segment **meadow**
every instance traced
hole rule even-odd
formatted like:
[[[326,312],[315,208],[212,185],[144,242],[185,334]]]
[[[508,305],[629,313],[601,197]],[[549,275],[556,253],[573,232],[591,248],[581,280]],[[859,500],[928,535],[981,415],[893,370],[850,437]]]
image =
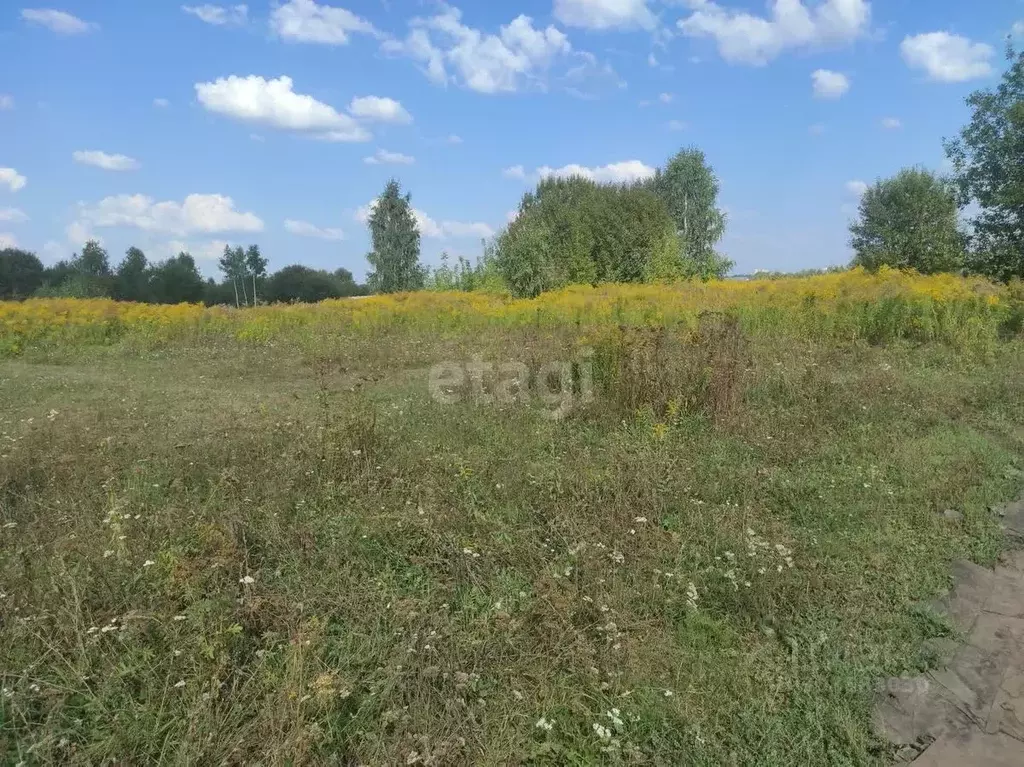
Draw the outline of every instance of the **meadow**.
[[[871,717],[881,678],[921,672],[940,661],[936,646],[953,631],[927,604],[948,589],[954,559],[992,563],[1005,545],[995,510],[1024,486],[1024,290],[979,279],[856,270],[802,278],[572,288],[525,300],[481,293],[418,293],[249,309],[58,299],[0,303],[0,758],[5,763],[127,764],[694,765],[887,764],[894,754],[873,732]],[[468,372],[438,391],[431,378],[441,362]],[[571,401],[552,418],[552,391]]]

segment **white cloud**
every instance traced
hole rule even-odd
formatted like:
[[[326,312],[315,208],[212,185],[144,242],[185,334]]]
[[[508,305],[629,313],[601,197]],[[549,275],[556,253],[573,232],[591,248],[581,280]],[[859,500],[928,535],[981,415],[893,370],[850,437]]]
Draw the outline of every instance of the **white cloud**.
[[[17,240],[13,234],[2,232],[0,232],[0,250],[10,248],[17,248],[18,244]]]
[[[207,110],[240,120],[286,130],[317,132],[319,138],[332,141],[365,141],[371,138],[370,133],[353,118],[310,96],[293,92],[293,80],[285,75],[271,81],[259,76],[238,77],[233,75],[213,82],[197,83],[195,87],[199,101]]]
[[[463,238],[473,237],[480,238],[487,238],[493,236],[495,232],[488,224],[480,222],[471,223],[454,221],[447,221],[437,222],[421,210],[413,208],[412,212],[419,231],[422,237],[434,239]],[[377,198],[366,205],[359,207],[354,214],[355,220],[365,225],[377,204]]]
[[[353,98],[349,107],[349,113],[356,117],[371,121],[390,123],[407,124],[412,122],[412,117],[399,102],[391,98],[372,96]]]
[[[10,95],[4,94],[0,94],[0,110],[9,110],[14,109],[14,99]]]
[[[223,240],[216,240],[201,242],[191,242],[175,239],[162,244],[156,247],[156,255],[165,258],[174,258],[183,252],[192,255],[197,262],[207,262],[210,266],[215,265],[217,260],[222,256],[225,248],[229,243]]]
[[[288,219],[284,221],[284,228],[291,233],[300,236],[316,238],[332,241],[340,241],[344,239],[344,234],[342,229],[338,228],[322,228],[307,222],[298,220]]]
[[[687,36],[712,38],[716,42],[720,55],[729,62],[756,65],[764,65],[788,49],[807,49],[848,44],[867,33],[872,9],[868,0],[826,0],[809,9],[802,0],[777,0],[771,4],[770,18],[724,8],[713,0],[687,0],[693,12],[678,22],[679,29]]]
[[[647,0],[554,0],[554,16],[565,25],[597,30],[640,28],[645,29],[653,29],[657,24],[657,19],[647,6]]]
[[[129,171],[138,169],[140,165],[138,161],[130,157],[120,154],[109,154],[102,151],[94,150],[80,151],[73,152],[73,158],[75,162],[111,171]]]
[[[0,208],[0,222],[21,223],[27,221],[29,217],[22,211],[16,208]]]
[[[851,180],[846,183],[845,186],[847,193],[854,197],[860,198],[865,194],[868,189],[868,184],[860,180]]]
[[[663,104],[668,104],[672,102],[674,98],[673,94],[664,92],[658,96],[659,101]]]
[[[684,121],[676,120],[670,120],[668,124],[669,130],[674,131],[681,131],[686,129],[687,125]]]
[[[6,167],[0,167],[0,185],[6,185],[11,192],[16,192],[23,188],[27,183],[27,178],[16,171],[15,169]]]
[[[964,37],[943,32],[934,32],[905,37],[900,47],[901,54],[907,65],[914,69],[923,70],[932,80],[949,83],[962,82],[990,75],[993,70],[990,62],[995,52],[992,46],[982,43],[974,43]]]
[[[525,168],[521,165],[516,165],[505,168],[502,172],[502,175],[506,178],[520,180],[524,180],[526,177]]]
[[[348,43],[352,33],[361,33],[375,36],[379,34],[371,23],[344,8],[318,4],[312,0],[291,0],[273,10],[270,19],[270,27],[281,39],[291,42],[337,45],[344,45]]]
[[[823,69],[819,69],[812,73],[813,90],[815,98],[824,99],[838,99],[850,89],[850,81],[845,74]]]
[[[902,123],[899,118],[891,117],[887,117],[882,119],[881,123],[882,127],[888,130],[897,130],[902,128]]]
[[[572,49],[567,36],[552,25],[544,29],[535,28],[530,17],[521,14],[509,24],[501,27],[498,35],[486,34],[462,24],[460,9],[444,5],[440,13],[428,18],[416,18],[411,21],[412,29],[404,41],[391,39],[384,42],[381,49],[386,53],[407,56],[419,62],[428,78],[436,84],[456,83],[482,93],[514,92],[529,84],[538,84],[556,59],[569,55]]]
[[[649,179],[655,175],[655,169],[637,160],[620,162],[598,167],[587,167],[576,164],[567,165],[557,169],[545,166],[538,169],[537,174],[542,178],[555,177],[564,178],[574,176],[581,176],[600,183],[629,183]]]
[[[459,136],[455,134],[451,134],[447,137],[446,142],[450,145],[460,145],[464,143],[463,139]]]
[[[654,53],[650,52],[647,59],[649,67],[655,68],[659,66],[658,61]]]
[[[43,26],[57,34],[68,36],[84,34],[99,28],[98,24],[84,21],[66,12],[50,9],[22,9],[21,18],[27,22]]]
[[[390,164],[409,165],[415,163],[415,158],[407,155],[382,149],[378,149],[372,156],[368,156],[364,158],[364,163],[372,165],[383,164]]]
[[[191,194],[180,203],[175,201],[157,202],[147,196],[138,194],[110,196],[94,204],[79,203],[77,220],[69,227],[69,238],[76,241],[88,238],[88,233],[97,228],[134,228],[149,232],[164,233],[183,237],[195,234],[208,234],[233,231],[242,232],[258,232],[264,229],[263,221],[253,213],[237,211],[231,197],[215,194]]]
[[[1014,38],[1024,38],[1024,20],[1015,22],[1012,26],[1010,34]]]
[[[170,106],[170,101],[165,98],[155,98],[153,101],[153,105],[158,108],[166,108]]]
[[[207,24],[220,26],[227,25],[244,25],[248,19],[248,7],[243,4],[228,6],[206,4],[197,6],[181,6],[182,11],[195,16]]]

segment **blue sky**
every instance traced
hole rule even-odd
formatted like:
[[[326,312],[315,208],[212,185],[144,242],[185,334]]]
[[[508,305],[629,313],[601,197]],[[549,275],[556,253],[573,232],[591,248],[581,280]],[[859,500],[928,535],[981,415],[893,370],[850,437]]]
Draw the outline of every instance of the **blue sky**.
[[[259,243],[275,269],[294,262],[365,275],[366,208],[391,176],[399,177],[419,212],[425,262],[436,263],[441,250],[473,258],[541,175],[580,171],[615,181],[642,177],[683,145],[703,148],[720,179],[729,224],[720,248],[738,263],[735,272],[824,266],[849,260],[846,226],[863,183],[916,163],[943,170],[942,137],[953,135],[968,119],[964,96],[999,81],[1006,35],[1024,30],[1024,4],[1016,0],[524,0],[448,3],[423,0],[298,0],[218,5],[157,0],[55,0],[56,6],[5,4],[0,13],[0,243],[35,250],[47,264],[69,256],[91,236],[102,240],[115,264],[129,245],[141,246],[154,261],[188,248],[210,276],[223,243]]]

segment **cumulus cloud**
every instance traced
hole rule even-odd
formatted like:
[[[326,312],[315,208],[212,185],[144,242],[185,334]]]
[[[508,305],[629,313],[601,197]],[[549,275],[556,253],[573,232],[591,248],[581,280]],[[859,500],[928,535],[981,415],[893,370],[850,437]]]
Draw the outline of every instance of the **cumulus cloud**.
[[[865,182],[860,180],[851,180],[846,183],[845,187],[847,192],[852,196],[858,198],[862,197],[866,192],[870,186]]]
[[[0,94],[0,110],[9,110],[14,109],[14,102],[13,98],[9,95],[5,94]]]
[[[0,232],[0,250],[10,248],[18,248],[18,243],[14,235],[10,233]]]
[[[415,18],[410,23],[412,28],[405,40],[388,39],[382,44],[382,51],[392,55],[404,55],[418,62],[429,79],[436,84],[444,85],[452,82],[482,93],[514,92],[530,84],[539,84],[555,60],[571,54],[572,48],[565,34],[552,25],[542,29],[534,27],[531,17],[520,15],[508,24],[501,27],[498,34],[487,34],[462,24],[460,9],[445,5],[437,15],[427,18]]]
[[[20,223],[28,220],[28,216],[24,212],[17,208],[0,208],[0,222]]]
[[[284,228],[291,233],[300,236],[309,237],[333,241],[340,241],[344,239],[344,234],[342,229],[338,228],[323,228],[307,222],[299,220],[287,219],[284,223]]]
[[[400,102],[390,98],[374,96],[357,97],[351,101],[348,112],[355,117],[371,121],[390,123],[407,124],[412,122],[412,117]]]
[[[233,75],[211,82],[197,83],[195,87],[199,103],[209,111],[240,120],[286,130],[315,133],[320,138],[333,141],[368,141],[371,137],[370,133],[352,117],[308,95],[294,92],[292,78],[285,76],[270,80],[254,75],[243,77]]]
[[[630,160],[597,167],[588,167],[575,164],[567,165],[556,169],[545,165],[537,170],[538,175],[541,179],[550,177],[565,178],[575,176],[581,176],[600,183],[629,183],[649,179],[655,175],[656,170],[638,160]]]
[[[657,26],[657,19],[648,7],[647,0],[554,0],[554,16],[565,25],[595,30],[640,28],[650,30]]]
[[[518,180],[524,180],[526,176],[525,168],[521,165],[515,165],[503,169],[502,173],[503,177]]]
[[[140,165],[138,161],[130,157],[120,154],[109,154],[103,151],[91,150],[83,151],[73,151],[73,160],[78,163],[112,171],[129,171],[138,169]]]
[[[59,35],[70,36],[85,34],[99,28],[98,24],[87,22],[73,15],[63,11],[50,9],[22,9],[21,18],[28,23],[42,26]]]
[[[372,165],[385,164],[409,165],[415,163],[415,158],[407,155],[382,149],[378,149],[372,156],[368,156],[364,158],[364,163]]]
[[[446,142],[450,145],[460,145],[464,143],[463,139],[459,136],[455,134],[451,134],[447,137]]]
[[[0,185],[6,185],[11,192],[16,192],[23,188],[27,183],[27,178],[17,172],[14,168],[4,167],[0,167]]]
[[[813,92],[815,97],[821,99],[838,99],[850,89],[850,82],[846,75],[829,70],[819,69],[812,73]]]
[[[412,212],[421,236],[425,238],[438,239],[463,238],[473,237],[478,238],[491,238],[495,233],[492,227],[483,222],[436,221],[421,210],[413,208]],[[377,198],[357,209],[354,215],[355,220],[363,224],[367,223],[377,204]]]
[[[887,117],[882,119],[881,123],[882,127],[888,130],[897,130],[903,127],[900,118],[891,117]]]
[[[906,37],[901,44],[900,49],[902,57],[909,67],[923,71],[934,81],[950,83],[962,82],[988,76],[993,72],[991,61],[995,52],[992,46],[982,43],[975,43],[964,37],[944,32],[933,32]]]
[[[729,62],[763,66],[788,49],[809,49],[847,44],[867,33],[872,9],[868,0],[825,0],[810,9],[803,0],[778,0],[772,4],[769,18],[723,7],[713,0],[686,0],[694,12],[678,21],[678,27],[685,36],[714,39],[721,56]]]
[[[344,8],[318,4],[312,0],[291,0],[273,10],[269,22],[272,31],[283,40],[291,42],[333,45],[344,45],[348,43],[353,33],[357,33],[378,36],[379,34],[371,23]]]
[[[86,239],[92,230],[98,228],[133,228],[148,232],[161,233],[184,237],[196,234],[210,234],[224,232],[258,232],[264,229],[264,222],[253,213],[237,211],[231,197],[215,194],[191,194],[180,203],[176,201],[157,202],[144,194],[109,196],[94,204],[79,203],[77,218],[69,228],[69,238],[75,241]]]
[[[230,6],[223,6],[208,4],[193,6],[185,5],[181,6],[182,11],[195,16],[207,24],[222,26],[230,25],[237,26],[244,25],[248,19],[248,5],[241,4]]]

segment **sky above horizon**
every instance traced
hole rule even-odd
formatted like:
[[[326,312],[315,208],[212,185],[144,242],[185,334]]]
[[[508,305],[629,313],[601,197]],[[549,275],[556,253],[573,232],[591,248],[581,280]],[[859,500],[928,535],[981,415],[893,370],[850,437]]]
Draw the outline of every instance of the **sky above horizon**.
[[[0,17],[0,246],[33,250],[48,264],[74,255],[90,237],[102,241],[115,265],[132,244],[156,262],[188,249],[209,277],[225,244],[259,243],[273,270],[294,262],[366,275],[367,207],[393,176],[412,194],[426,263],[436,265],[442,251],[474,259],[542,176],[578,173],[609,182],[643,179],[681,147],[702,148],[718,176],[729,225],[719,249],[737,263],[733,272],[792,271],[848,262],[847,225],[867,184],[911,164],[947,171],[941,144],[970,119],[963,98],[1000,80],[1007,36],[1024,39],[1024,3],[1020,0],[618,0],[515,0],[508,2],[409,0],[296,0],[223,5],[152,0],[63,0],[47,7],[7,4]]]

